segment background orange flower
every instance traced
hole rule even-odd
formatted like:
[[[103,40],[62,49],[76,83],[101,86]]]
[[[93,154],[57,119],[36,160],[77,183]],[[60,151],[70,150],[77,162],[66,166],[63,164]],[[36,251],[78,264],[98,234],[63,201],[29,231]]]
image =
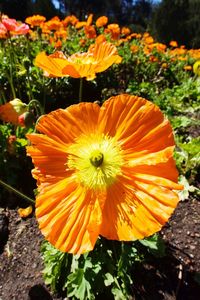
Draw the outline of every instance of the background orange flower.
[[[46,71],[46,75],[53,76],[57,77],[70,76],[75,78],[86,77],[87,80],[91,80],[95,78],[96,74],[105,70],[115,63],[120,63],[122,59],[117,53],[116,47],[110,43],[104,42],[100,44],[96,43],[89,48],[88,52],[82,53],[77,53],[67,58],[61,53],[55,53],[48,56],[43,52],[37,55],[35,62],[36,65]]]
[[[0,119],[4,121],[5,122],[9,122],[15,125],[19,125],[19,119],[18,119],[20,115],[27,111],[27,105],[21,101],[22,100],[16,98],[16,99],[13,100],[5,104],[0,106]]]
[[[99,17],[96,21],[96,25],[97,27],[101,27],[105,26],[108,22],[108,18],[106,16],[103,16]]]

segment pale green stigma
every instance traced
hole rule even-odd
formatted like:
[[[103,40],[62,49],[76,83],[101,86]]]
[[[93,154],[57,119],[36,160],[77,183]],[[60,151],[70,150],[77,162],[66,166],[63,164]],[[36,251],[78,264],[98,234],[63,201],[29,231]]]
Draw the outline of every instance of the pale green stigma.
[[[95,167],[100,167],[98,166],[102,165],[104,156],[99,150],[95,150],[91,153],[90,160],[91,164]]]

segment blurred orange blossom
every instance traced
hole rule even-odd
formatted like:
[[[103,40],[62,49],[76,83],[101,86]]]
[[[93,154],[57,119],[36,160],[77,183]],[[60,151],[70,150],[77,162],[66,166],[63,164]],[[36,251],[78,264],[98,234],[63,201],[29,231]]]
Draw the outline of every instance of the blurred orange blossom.
[[[36,27],[42,25],[40,24],[46,21],[46,17],[39,15],[32,15],[34,16],[27,17],[25,20],[26,23],[30,25],[32,26],[30,27]]]
[[[4,121],[5,122],[9,122],[15,125],[19,125],[19,119],[18,119],[20,115],[27,111],[27,105],[17,98],[15,98],[15,99],[5,104],[0,106],[0,119]]]
[[[108,22],[108,18],[106,16],[103,16],[99,17],[96,21],[96,25],[97,27],[101,27],[105,26]]]
[[[38,54],[35,60],[35,65],[39,67],[45,71],[45,76],[56,77],[70,76],[76,78],[81,78],[86,77],[87,80],[92,80],[96,77],[96,73],[102,72],[109,68],[112,64],[121,62],[122,58],[118,55],[116,47],[110,43],[104,42],[100,44],[96,43],[90,46],[88,52],[80,53],[76,53],[67,58],[62,52],[55,52],[54,54],[47,56],[44,51]]]
[[[36,216],[41,230],[46,239],[59,250],[75,254],[80,254],[92,250],[97,240],[100,235],[110,240],[131,241],[147,237],[160,230],[167,221],[174,210],[179,200],[176,190],[182,189],[181,185],[177,184],[178,174],[173,157],[174,140],[171,126],[158,107],[145,99],[135,96],[123,94],[111,98],[103,103],[101,107],[94,103],[82,103],[71,106],[65,109],[59,109],[41,117],[37,125],[38,133],[27,135],[32,145],[27,147],[27,154],[31,156],[35,167],[32,172],[33,176],[37,181],[38,191],[36,198]]]

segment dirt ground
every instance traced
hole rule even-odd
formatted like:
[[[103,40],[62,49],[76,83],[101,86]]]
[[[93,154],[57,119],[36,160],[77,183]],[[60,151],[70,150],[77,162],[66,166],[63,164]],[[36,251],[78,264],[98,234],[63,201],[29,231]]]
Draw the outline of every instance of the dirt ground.
[[[140,300],[176,300],[200,300],[200,286],[195,279],[200,271],[200,223],[199,219],[200,213],[200,202],[196,199],[190,199],[180,203],[170,221],[163,229],[161,233],[167,245],[167,256],[161,259],[153,259],[147,263],[136,267],[137,276],[134,287],[134,294],[133,299]],[[49,287],[45,286],[42,277],[43,264],[40,255],[40,246],[43,239],[38,229],[34,215],[26,219],[21,219],[18,214],[16,209],[0,208],[0,300],[59,300],[64,299],[51,294]]]

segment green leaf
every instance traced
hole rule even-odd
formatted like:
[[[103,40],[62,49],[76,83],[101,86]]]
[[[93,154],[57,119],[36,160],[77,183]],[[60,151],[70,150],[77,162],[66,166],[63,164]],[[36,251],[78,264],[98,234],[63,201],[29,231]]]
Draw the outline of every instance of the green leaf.
[[[93,297],[91,293],[90,294],[91,287],[89,282],[85,279],[84,274],[84,270],[82,269],[77,269],[76,272],[73,273],[68,276],[67,289],[67,295],[68,297],[72,297],[75,296],[77,300],[78,299],[83,300],[89,299],[93,299]]]
[[[149,252],[158,257],[163,257],[165,254],[165,246],[164,242],[161,237],[157,234],[155,234],[151,236],[142,240],[139,240],[140,243],[144,246],[148,248]]]
[[[128,299],[126,294],[125,296],[122,291],[122,290],[117,287],[113,287],[112,290],[112,294],[114,295],[114,299],[117,300],[127,300]]]
[[[194,192],[198,189],[192,185],[189,185],[189,183],[185,176],[181,175],[179,179],[179,183],[183,185],[184,187],[184,189],[180,191],[178,191],[180,201],[183,201],[189,198],[189,194],[190,192]]]
[[[179,117],[171,118],[170,120],[174,129],[181,127],[186,127],[190,125],[190,124],[194,121],[189,118],[185,116],[177,116]]]
[[[105,275],[105,279],[104,280],[105,286],[109,286],[114,282],[114,278],[113,277],[110,273],[106,273]]]

